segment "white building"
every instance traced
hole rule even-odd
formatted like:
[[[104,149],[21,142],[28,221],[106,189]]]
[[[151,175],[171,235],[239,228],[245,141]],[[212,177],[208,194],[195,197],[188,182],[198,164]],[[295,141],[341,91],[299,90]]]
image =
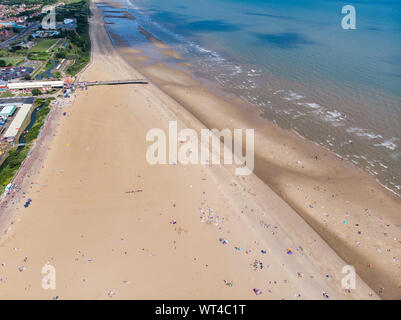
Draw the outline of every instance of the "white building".
[[[17,108],[20,104],[2,104],[3,107],[0,112],[0,117],[8,117],[13,115]]]
[[[65,19],[64,20],[64,24],[70,24],[75,22],[75,19],[67,18]]]

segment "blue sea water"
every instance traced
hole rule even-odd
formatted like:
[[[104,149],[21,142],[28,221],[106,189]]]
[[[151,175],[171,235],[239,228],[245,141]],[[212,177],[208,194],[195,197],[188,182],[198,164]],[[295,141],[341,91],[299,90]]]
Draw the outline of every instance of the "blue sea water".
[[[108,29],[116,33],[136,48],[147,42],[134,31],[139,25],[172,47],[193,65],[193,71],[198,77],[220,82],[225,90],[234,93],[261,110],[263,115],[283,127],[291,130],[331,150],[375,175],[382,184],[400,195],[401,188],[401,0],[352,0],[348,2],[333,0],[165,0],[123,0],[129,12],[137,18],[134,20],[106,18],[115,24],[106,25]],[[356,12],[356,30],[345,30],[340,26],[344,15],[340,12],[344,5],[354,5]]]

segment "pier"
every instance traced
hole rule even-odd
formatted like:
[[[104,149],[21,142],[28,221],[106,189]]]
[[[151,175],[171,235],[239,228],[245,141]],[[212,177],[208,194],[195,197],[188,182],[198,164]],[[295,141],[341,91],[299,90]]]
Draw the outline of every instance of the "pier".
[[[100,86],[103,85],[114,85],[133,84],[148,84],[149,82],[148,80],[144,79],[135,79],[131,80],[122,80],[102,81],[83,81],[75,83],[76,87]]]

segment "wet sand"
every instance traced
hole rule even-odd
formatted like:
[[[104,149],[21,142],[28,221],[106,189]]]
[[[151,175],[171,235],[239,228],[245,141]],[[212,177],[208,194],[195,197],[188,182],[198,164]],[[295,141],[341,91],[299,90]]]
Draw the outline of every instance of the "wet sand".
[[[384,298],[401,298],[401,215],[401,202],[399,198],[378,184],[372,176],[330,152],[303,139],[290,131],[283,130],[262,118],[256,108],[248,105],[239,99],[217,90],[215,84],[204,84],[196,80],[180,61],[177,69],[156,61],[151,65],[148,58],[145,65],[139,60],[140,55],[136,54],[136,60],[132,60],[133,52],[128,48],[124,48],[120,53],[130,64],[155,83],[165,92],[181,104],[208,128],[255,128],[256,139],[255,146],[256,153],[255,166],[255,174],[267,184],[295,210],[307,223],[311,225],[344,260],[355,266],[358,272],[371,287]]]

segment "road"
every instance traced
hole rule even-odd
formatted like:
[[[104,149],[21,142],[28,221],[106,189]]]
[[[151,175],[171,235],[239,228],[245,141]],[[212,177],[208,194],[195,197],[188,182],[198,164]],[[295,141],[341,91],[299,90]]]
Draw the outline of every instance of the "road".
[[[19,33],[13,37],[1,43],[0,44],[0,48],[3,48],[10,45],[11,43],[24,37],[25,36],[34,29],[39,27],[40,25],[40,23],[34,23],[23,30]]]

